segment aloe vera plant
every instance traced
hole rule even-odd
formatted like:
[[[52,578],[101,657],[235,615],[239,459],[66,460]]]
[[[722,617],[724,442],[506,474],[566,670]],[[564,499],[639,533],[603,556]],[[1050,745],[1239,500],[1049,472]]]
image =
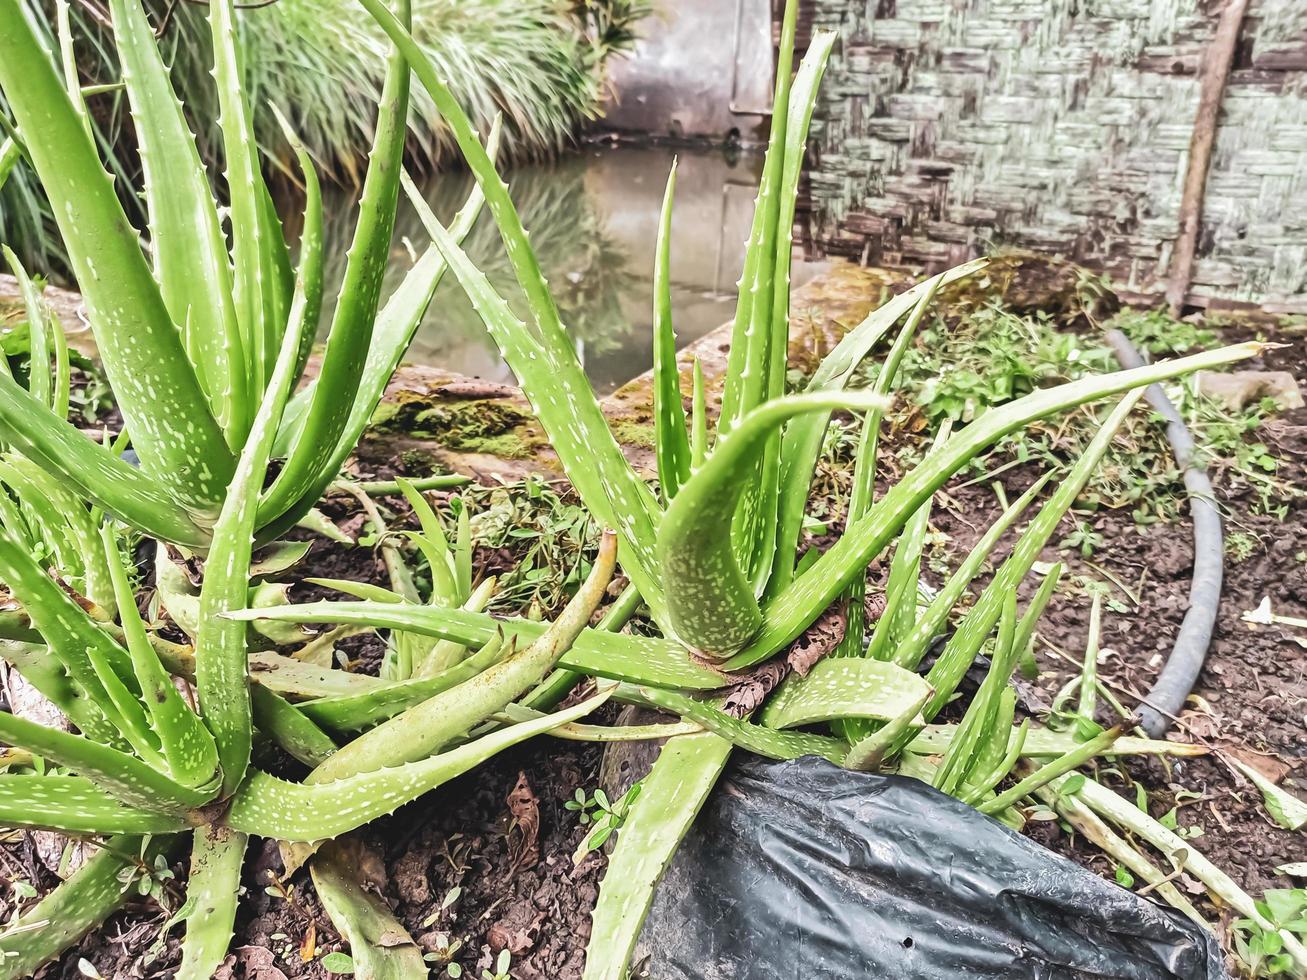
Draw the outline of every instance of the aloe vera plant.
[[[685,728],[666,745],[621,828],[595,913],[586,980],[622,978],[656,881],[736,745],[781,759],[813,754],[852,768],[896,767],[1012,820],[997,786],[1022,757],[1046,758],[1045,782],[1080,760],[1086,749],[1015,726],[1009,679],[1048,593],[1019,610],[1013,595],[1146,384],[1256,354],[1253,343],[1034,392],[947,434],[895,485],[873,499],[878,425],[894,386],[894,367],[940,287],[981,269],[978,262],[939,275],[890,300],[847,334],[798,396],[785,394],[791,224],[809,117],[834,35],[818,32],[797,72],[791,62],[798,4],[789,2],[782,25],[775,115],[740,292],[719,418],[709,419],[703,376],[696,369],[689,417],[680,401],[666,274],[657,276],[657,493],[626,462],[583,372],[492,153],[408,31],[406,5],[360,0],[395,46],[356,238],[319,381],[292,398],[315,321],[320,274],[311,231],[293,274],[250,141],[230,0],[211,5],[230,192],[232,248],[213,232],[212,197],[188,167],[187,135],[134,0],[113,0],[132,100],[154,125],[141,142],[192,208],[157,201],[154,265],[123,232],[59,74],[13,16],[19,0],[0,0],[0,80],[52,198],[74,205],[66,231],[112,378],[125,381],[124,408],[140,472],[64,427],[35,396],[0,379],[0,437],[90,499],[117,610],[75,602],[8,532],[0,532],[0,573],[29,619],[21,638],[60,666],[49,685],[82,734],[56,733],[8,719],[0,736],[70,771],[0,774],[0,824],[106,835],[193,834],[192,889],[213,912],[188,922],[182,977],[206,977],[228,942],[246,836],[275,836],[308,860],[319,841],[349,832],[525,738],[552,731],[602,739],[634,735],[572,724],[609,697],[681,714]],[[462,529],[450,537],[411,486],[435,601],[419,602],[395,569],[390,590],[332,582],[355,600],[292,605],[252,603],[253,540],[270,540],[305,512],[336,477],[444,268],[455,273],[524,388],[569,477],[606,534],[594,571],[556,623],[494,618],[479,609]],[[924,677],[917,667],[1000,536],[1034,505],[1040,486],[1019,499],[927,605],[916,602],[931,496],[985,447],[1039,418],[1120,394],[1097,437],[1041,506],[987,588]],[[383,310],[377,292],[398,190],[403,116],[410,69],[443,115],[479,186],[463,215],[446,229],[415,199],[434,243]],[[207,572],[194,611],[193,648],[169,643],[139,619],[105,513],[162,541],[207,554]],[[837,602],[858,597],[871,561],[894,549],[885,610],[866,638],[860,621],[839,652],[786,681],[764,706],[744,719],[724,712],[720,694],[751,668],[785,650]],[[818,557],[801,553],[802,519],[823,434],[836,410],[866,413],[850,519],[837,543]],[[250,624],[324,623],[390,630],[391,653],[383,677],[358,675],[250,646]],[[524,323],[464,254],[458,242],[484,198],[530,307]],[[989,676],[957,725],[931,724],[985,644],[992,643]],[[249,764],[255,726],[314,771],[299,783]],[[901,322],[874,391],[847,391],[853,372]],[[618,562],[632,587],[597,627],[587,625]],[[541,713],[581,675],[602,679],[598,694],[564,711]],[[166,694],[167,673],[195,681],[199,713]],[[661,636],[617,632],[641,601]],[[671,181],[658,250],[661,268],[671,250]],[[1153,743],[1115,739],[1113,752],[1161,750]],[[264,477],[274,453],[287,461],[267,490]],[[315,227],[311,167],[304,163],[310,228]],[[192,251],[160,260],[168,236]],[[350,888],[332,888],[332,902],[350,903]],[[793,730],[829,722],[830,735]]]
[[[592,513],[618,535],[621,565],[662,636],[637,638],[597,627],[581,629],[552,682],[565,686],[581,675],[618,680],[614,698],[669,710],[700,729],[669,740],[620,831],[600,895],[587,957],[586,980],[621,980],[655,883],[735,746],[784,759],[810,753],[853,768],[897,766],[969,801],[1019,819],[996,789],[1022,757],[1049,759],[1040,780],[1047,783],[1092,752],[1166,751],[1160,744],[1105,737],[1087,748],[1014,723],[1015,702],[1009,681],[1056,581],[1055,572],[1023,612],[1014,594],[1133,406],[1144,384],[1253,356],[1259,347],[1247,344],[1046,389],[991,410],[955,433],[944,433],[916,467],[873,500],[877,432],[901,356],[939,288],[983,268],[981,261],[943,273],[892,299],[857,325],[818,367],[804,394],[787,395],[789,233],[808,122],[833,35],[817,32],[797,72],[791,62],[797,4],[790,2],[782,22],[775,114],[736,311],[719,418],[709,420],[702,376],[696,366],[689,417],[681,401],[665,269],[670,252],[673,179],[669,179],[656,267],[654,411],[659,492],[650,488],[623,457],[580,366],[507,188],[470,123],[402,23],[380,0],[360,0],[407,59],[422,86],[445,115],[500,231],[530,311],[521,321],[462,251],[455,237],[415,200],[438,247],[521,383],[573,484]],[[918,606],[920,563],[932,494],[993,442],[1047,415],[1119,395],[1095,439],[1030,521],[997,574],[924,677],[916,669],[1002,533],[1034,503],[1043,481],[1012,506],[928,605]],[[894,555],[884,611],[865,639],[860,623],[834,656],[787,680],[761,710],[748,719],[727,715],[716,696],[754,666],[785,650],[837,601],[859,597],[870,561],[891,548]],[[359,600],[246,610],[240,619],[370,626],[474,647],[503,637],[520,643],[543,634],[544,624],[498,619],[481,612],[366,596],[355,588]],[[837,409],[867,413],[849,519],[842,536],[819,557],[801,554],[803,514],[824,431]],[[989,676],[959,724],[929,724],[992,636]],[[873,392],[846,391],[854,371],[900,323]],[[498,719],[532,718],[529,704],[504,705]],[[831,722],[830,736],[789,730]]]

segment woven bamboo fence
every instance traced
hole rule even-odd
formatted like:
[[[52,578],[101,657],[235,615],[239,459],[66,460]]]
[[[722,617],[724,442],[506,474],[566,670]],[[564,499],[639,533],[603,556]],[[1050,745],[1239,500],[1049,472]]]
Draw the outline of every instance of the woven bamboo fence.
[[[1171,0],[810,0],[804,22],[840,30],[843,40],[828,75],[817,119],[811,185],[813,231],[826,249],[876,264],[944,265],[996,247],[1011,246],[1052,252],[1104,271],[1136,294],[1162,293],[1174,245],[1205,56],[1214,36],[1221,3]],[[1307,0],[1252,0],[1243,23],[1221,104],[1187,302],[1201,307],[1253,303],[1278,312],[1307,312]]]

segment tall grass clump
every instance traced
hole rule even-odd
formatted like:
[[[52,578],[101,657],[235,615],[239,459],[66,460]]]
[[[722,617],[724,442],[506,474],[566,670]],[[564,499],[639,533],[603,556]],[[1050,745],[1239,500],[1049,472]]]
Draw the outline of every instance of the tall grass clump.
[[[414,34],[450,84],[462,107],[485,133],[497,115],[504,115],[503,151],[506,158],[541,158],[563,149],[581,124],[599,113],[609,60],[628,49],[649,6],[629,0],[578,0],[572,7],[553,0],[417,0],[413,5]],[[359,184],[373,134],[375,105],[383,88],[386,38],[357,6],[344,0],[279,0],[273,5],[238,12],[237,27],[246,55],[246,85],[252,109],[255,138],[267,155],[268,166],[297,185],[293,152],[269,104],[281,106],[323,177],[346,186]],[[211,167],[221,166],[217,108],[210,82],[212,50],[203,10],[187,4],[148,0],[145,5],[161,35],[159,45],[200,146],[203,160]],[[121,77],[106,5],[99,0],[31,0],[25,5],[43,42],[53,50],[61,5],[77,40],[75,58],[83,87],[111,84]],[[33,268],[66,272],[65,257],[47,201],[33,173],[19,162],[0,194],[0,230],[23,262]],[[112,90],[88,98],[88,108],[106,164],[126,188],[139,182],[139,162],[124,96]],[[409,121],[409,161],[427,170],[451,161],[455,147],[448,128],[425,92],[417,91]],[[145,231],[145,212],[132,196],[123,195],[130,220]]]

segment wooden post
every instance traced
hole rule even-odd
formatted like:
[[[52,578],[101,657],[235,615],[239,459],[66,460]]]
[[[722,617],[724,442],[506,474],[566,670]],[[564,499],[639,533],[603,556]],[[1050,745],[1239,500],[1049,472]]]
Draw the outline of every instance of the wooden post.
[[[1178,233],[1170,263],[1166,297],[1173,317],[1180,313],[1190,286],[1202,215],[1204,194],[1217,127],[1219,112],[1242,24],[1249,0],[1229,0],[1221,13],[1216,33],[1204,56],[1201,67],[1200,98],[1190,144],[1188,166],[1180,205]]]

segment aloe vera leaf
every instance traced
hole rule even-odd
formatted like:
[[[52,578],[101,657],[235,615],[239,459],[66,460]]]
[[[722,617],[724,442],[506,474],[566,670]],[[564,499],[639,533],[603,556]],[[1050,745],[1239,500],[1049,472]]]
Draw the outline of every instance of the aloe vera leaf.
[[[522,619],[500,620],[486,614],[440,608],[373,602],[312,602],[276,608],[232,611],[229,617],[244,620],[266,618],[292,622],[366,626],[419,633],[478,648],[491,640],[502,629],[507,639],[531,642],[545,632],[546,625]],[[685,648],[674,641],[586,629],[560,661],[560,666],[595,676],[658,686],[695,690],[713,690],[730,684],[730,678],[687,657]],[[386,682],[347,674],[345,685],[375,681],[378,687]],[[336,688],[329,693],[350,693]]]
[[[79,869],[0,933],[0,980],[17,980],[34,975],[37,970],[105,921],[128,897],[136,882],[141,838],[133,836],[111,838]]]
[[[1016,592],[1007,592],[1003,598],[998,631],[988,671],[957,730],[956,734],[937,771],[934,787],[955,796],[974,766],[976,758],[984,741],[991,732],[991,722],[1002,690],[1007,686],[1015,660],[1012,651],[1017,615]]]
[[[619,687],[615,695],[617,700],[663,710],[693,722],[727,740],[734,746],[772,759],[785,760],[811,755],[820,756],[837,765],[843,765],[848,749],[847,743],[829,736],[787,731],[750,723],[726,714],[712,705],[676,692],[655,688],[624,685]]]
[[[860,771],[870,771],[878,768],[892,749],[903,737],[905,733],[918,727],[920,720],[920,711],[932,693],[928,687],[916,700],[907,705],[901,713],[874,731],[861,737],[850,745],[844,764],[847,768]]]
[[[691,431],[691,470],[696,470],[703,465],[707,454],[707,413],[704,377],[700,360],[696,357],[693,362],[692,375],[692,411],[690,427]]]
[[[18,0],[1,0],[0,5],[0,85],[22,133],[68,250],[69,260],[85,300],[100,355],[146,473],[170,496],[199,516],[213,511],[230,475],[233,460],[190,363],[131,226],[93,144]],[[44,459],[74,480],[85,477],[75,456]],[[27,436],[45,444],[55,439],[52,431]],[[50,430],[48,418],[32,424]],[[70,428],[71,439],[87,441]],[[15,424],[6,412],[6,427]]]
[[[951,696],[1000,614],[1006,596],[1014,592],[1034,564],[1062,518],[1072,505],[1141,394],[1142,390],[1135,390],[1125,396],[1112,411],[1071,469],[1019,538],[1008,557],[962,622],[927,675],[937,692],[924,713],[928,720],[934,717]]]
[[[971,787],[980,784],[990,788],[1007,775],[1019,760],[1019,752],[1013,752],[1013,744],[1016,731],[1013,727],[1018,694],[1010,684],[1005,684],[1000,690],[993,710],[979,741],[972,764],[955,796],[966,799]]]
[[[233,933],[234,918],[239,897],[241,871],[247,843],[247,835],[225,827],[205,825],[195,829],[186,900],[195,902],[195,912],[186,918],[186,931],[182,944],[182,961],[176,976],[178,980],[210,980],[226,957]]]
[[[1289,831],[1298,831],[1307,825],[1307,804],[1275,783],[1268,779],[1254,768],[1236,758],[1231,757],[1228,761],[1254,784],[1261,794],[1267,810],[1276,824]]]
[[[661,211],[654,266],[653,399],[656,456],[660,488],[664,501],[670,501],[690,474],[690,448],[677,363],[671,299],[671,231],[677,163],[674,159],[668,175]]]
[[[319,766],[337,750],[337,745],[300,706],[291,704],[279,695],[259,684],[251,687],[253,719],[259,730],[295,759],[310,767]]]
[[[273,256],[276,245],[264,205],[265,189],[253,133],[252,114],[244,93],[245,70],[238,42],[234,0],[218,0],[210,5],[209,18],[214,66],[229,204],[234,301],[249,387],[249,402],[236,406],[242,414],[233,421],[236,444],[243,445],[244,436],[252,420],[258,397],[267,383],[279,331],[285,324],[277,322],[279,310],[285,310],[285,297],[277,295],[284,284],[275,270]]]
[[[102,527],[102,548],[108,559],[127,648],[152,727],[159,740],[172,777],[182,785],[197,787],[211,783],[218,766],[217,750],[212,737],[199,718],[182,699],[149,643],[147,633],[136,606],[130,582],[110,526]]]
[[[247,404],[245,363],[232,295],[232,271],[214,198],[191,131],[173,89],[145,12],[137,0],[111,0],[110,7],[120,66],[136,126],[137,143],[142,163],[155,277],[172,321],[183,329],[183,343],[191,355],[213,413],[227,433],[229,445],[239,449],[239,433],[232,432],[234,406]]]
[[[1077,725],[1085,729],[1093,729],[1096,725],[1094,718],[1097,707],[1097,694],[1098,672],[1097,668],[1102,620],[1102,593],[1095,593],[1092,598],[1088,634],[1079,686],[1078,717]]]
[[[568,476],[596,518],[623,535],[623,569],[636,583],[657,619],[662,614],[662,596],[653,567],[653,530],[660,510],[656,498],[631,467],[614,439],[559,317],[557,308],[507,189],[465,113],[419,45],[380,0],[360,0],[368,12],[402,52],[447,123],[466,162],[481,187],[539,331],[535,337],[506,310],[498,309],[503,303],[437,222],[428,222],[428,228],[503,352],[544,426]]]
[[[623,569],[646,598],[657,619],[662,607],[662,585],[657,573],[654,546],[659,506],[648,486],[635,473],[618,446],[568,341],[558,350],[532,335],[439,223],[430,218],[427,227],[521,385],[575,488],[599,523],[616,530],[621,537]],[[509,254],[522,250],[513,244]]]
[[[802,413],[837,408],[870,409],[883,403],[879,397],[867,394],[823,392],[773,400],[752,411],[732,432],[729,438],[720,439],[711,457],[680,490],[663,519],[657,538],[658,555],[671,625],[678,639],[709,658],[722,659],[737,651],[756,634],[763,619],[751,584],[736,557],[731,528],[742,488],[741,474],[749,471],[764,450],[770,436],[783,422]]]
[[[301,503],[276,519],[276,527],[298,518],[297,510],[320,499],[330,482],[335,479],[370,421],[390,379],[408,347],[447,268],[439,249],[431,245],[403,278],[378,313],[362,373],[352,404],[349,420],[338,441],[330,462],[320,468],[318,482],[301,496]],[[274,455],[285,456],[301,433],[317,384],[316,379],[293,397],[284,415]],[[479,185],[474,187],[450,226],[450,233],[460,244],[477,222],[485,199]],[[366,494],[377,495],[400,492],[393,481],[366,481],[360,484]],[[491,159],[496,155],[503,123],[497,115],[486,144]],[[261,504],[261,526],[272,520],[266,504]],[[441,489],[440,484],[420,485],[425,481],[415,481],[420,490]]]
[[[0,434],[5,442],[73,488],[81,495],[151,536],[193,548],[204,547],[209,534],[195,522],[195,513],[178,503],[158,481],[91,441],[40,403],[8,375],[0,371]]]
[[[11,137],[7,137],[0,144],[0,188],[3,188],[18,161],[23,157],[23,151],[19,144]]]
[[[367,729],[468,680],[501,661],[511,650],[497,636],[467,659],[433,676],[398,682],[379,689],[351,695],[339,695],[299,704],[299,710],[319,724],[341,731],[351,731]]]
[[[416,679],[425,679],[434,677],[456,666],[468,656],[468,648],[464,645],[445,640],[429,646],[413,674]],[[494,596],[496,587],[496,579],[490,578],[483,581],[468,595],[462,606],[466,611],[481,612]],[[463,575],[461,570],[459,574],[461,579]],[[460,582],[460,591],[464,588]]]
[[[568,668],[561,667],[556,669],[529,694],[520,700],[522,705],[537,710],[550,710],[566,697],[584,675]],[[608,632],[616,634],[621,631],[640,607],[642,599],[637,589],[629,583],[616,600],[605,612],[596,628],[596,632]]]
[[[1000,758],[987,769],[979,771],[979,775],[970,782],[965,793],[959,795],[962,800],[973,806],[995,789],[1000,782],[1008,776],[1019,761],[1024,749],[1026,740],[1031,729],[1030,720],[1025,718],[1015,731],[1010,728],[1011,720],[1010,715],[1004,724],[1007,730],[1003,733],[1008,741]]]
[[[781,203],[779,195],[784,176],[785,152],[793,71],[793,52],[797,21],[797,5],[787,2],[780,26],[771,126],[738,295],[718,426],[718,440],[726,435],[767,398],[769,380],[768,347],[771,341],[775,246]]]
[[[622,741],[638,741],[668,738],[683,734],[696,734],[704,731],[705,727],[697,723],[682,721],[623,726],[619,725],[603,725],[571,724],[559,727],[549,732],[550,737],[562,740],[606,743]],[[515,723],[532,720],[544,716],[545,712],[528,707],[519,702],[509,704],[494,716],[496,721]],[[619,687],[615,697],[623,699],[630,694]]]
[[[723,665],[729,670],[738,670],[762,661],[798,636],[860,570],[888,543],[920,504],[985,447],[1037,419],[1089,402],[1197,370],[1210,369],[1257,355],[1265,346],[1255,341],[1138,368],[1084,379],[1036,392],[987,412],[961,430],[891,489],[873,510],[847,530],[841,539],[765,608],[762,629],[746,648]]]
[[[92,780],[97,787],[129,806],[148,811],[166,814],[180,814],[208,803],[213,798],[215,785],[207,789],[184,786],[131,755],[97,743],[85,737],[45,726],[5,712],[0,712],[0,740],[25,749],[58,765],[72,770]]]
[[[1039,799],[1051,807],[1080,834],[1119,864],[1153,887],[1157,895],[1203,928],[1211,929],[1210,925],[1193,905],[1157,867],[1137,849],[1115,833],[1104,821],[1077,796],[1072,794],[1057,794],[1048,786],[1035,792]]]
[[[6,246],[0,246],[0,251],[18,282],[28,322],[30,345],[30,362],[28,390],[39,403],[49,407],[51,402],[50,353],[48,320],[50,313],[39,292],[16,255]]]
[[[234,796],[225,820],[229,826],[246,832],[293,842],[312,842],[337,837],[392,811],[489,759],[502,750],[590,714],[610,696],[608,691],[571,707],[536,720],[507,727],[433,757],[388,768],[355,774],[323,783],[292,783],[261,772],[252,773]]]
[[[7,530],[0,530],[0,577],[25,609],[32,623],[48,644],[51,653],[64,667],[73,681],[138,752],[150,753],[151,745],[145,713],[134,692],[127,689],[122,679],[132,677],[130,658],[115,642],[90,620],[85,611],[47,575],[26,550],[14,541]]]
[[[427,757],[521,695],[542,679],[554,666],[589,621],[602,598],[616,566],[617,536],[606,532],[590,574],[556,620],[524,651],[514,654],[455,687],[438,694],[374,728],[348,744],[309,776],[309,782],[318,783]]]
[[[1032,642],[1035,629],[1039,620],[1056,590],[1065,566],[1060,562],[1055,564],[1048,571],[1018,624],[1014,640],[1014,646],[1023,675],[1030,677],[1037,676],[1038,668],[1034,661]]]
[[[430,566],[433,594],[441,599],[443,605],[459,605],[465,597],[459,594],[453,556],[443,527],[440,520],[424,497],[401,480],[401,490],[418,518],[421,529],[421,535],[411,534],[407,536],[422,550]]]
[[[315,890],[336,930],[349,945],[355,976],[360,980],[411,980],[429,975],[422,951],[380,898],[365,889],[358,880],[356,862],[339,843],[330,843],[316,854],[309,867]]]
[[[222,771],[224,798],[239,785],[249,761],[252,734],[245,624],[223,615],[247,604],[252,543],[258,507],[258,495],[265,476],[280,417],[293,386],[296,361],[308,314],[305,298],[314,271],[302,268],[292,305],[292,316],[284,333],[273,374],[246,441],[213,534],[213,541],[201,591],[199,624],[195,640],[196,686],[205,723],[214,738]],[[211,8],[216,11],[224,3],[216,1]]]
[[[187,829],[187,823],[181,816],[125,806],[82,776],[12,774],[0,774],[0,826],[52,830],[76,834],[165,833]]]
[[[1223,871],[1209,860],[1188,841],[1183,839],[1128,801],[1089,778],[1073,793],[1064,794],[1080,800],[1094,811],[1183,865],[1186,872],[1202,881],[1212,895],[1244,916],[1253,920],[1264,930],[1276,933],[1276,927],[1264,916],[1251,896]],[[1287,930],[1279,930],[1278,934],[1286,951],[1295,959],[1300,969],[1307,968],[1307,943]],[[1060,794],[1066,781],[1065,776],[1051,784],[1051,789]]]
[[[792,675],[768,701],[759,717],[762,724],[774,728],[788,728],[840,718],[866,718],[888,721],[898,717],[909,705],[914,703],[930,688],[920,676],[889,663],[858,658],[827,658],[815,664],[806,677]]]
[[[773,232],[775,239],[770,270],[770,309],[765,311],[768,338],[764,366],[764,399],[780,398],[785,394],[789,347],[790,281],[793,227],[800,175],[807,144],[807,136],[821,78],[837,35],[833,31],[814,31],[790,88],[776,105],[787,107],[783,136],[781,176],[773,199],[777,210]],[[747,487],[742,499],[745,555],[756,592],[761,594],[767,586],[774,566],[780,489],[782,433],[778,430],[769,437],[760,461],[758,484]],[[782,46],[792,46],[793,36],[780,38]],[[777,114],[773,114],[772,125],[777,126]]]
[[[311,505],[324,489],[322,481],[334,479],[340,467],[334,461],[339,442],[348,427],[354,400],[341,394],[358,390],[369,350],[389,256],[399,193],[410,91],[410,71],[402,53],[396,47],[389,56],[368,167],[359,204],[357,222],[319,374],[303,423],[285,464],[261,505],[267,514],[279,515],[312,491]],[[410,17],[410,0],[393,0],[397,15],[406,27]]]
[[[0,656],[43,696],[57,707],[79,731],[102,744],[117,747],[127,747],[128,743],[122,738],[117,727],[107,718],[96,702],[85,696],[58,660],[50,655],[45,645],[37,634],[37,642],[9,639],[0,639]]]
[[[1043,765],[994,798],[981,804],[976,809],[990,815],[1002,812],[1039,788],[1049,784],[1053,780],[1077,768],[1100,755],[1111,752],[1113,743],[1120,737],[1122,729],[1119,725],[1100,733],[1093,738],[1081,743],[1073,750]]]
[[[1123,736],[1113,744],[1112,755],[1148,755],[1190,757],[1205,755],[1210,751],[1205,747],[1196,744]],[[1060,756],[1083,744],[1070,732],[1058,732],[1037,725],[1031,729],[1022,752],[1024,758],[1046,758]],[[925,727],[907,747],[908,754],[939,755],[945,752],[957,729],[955,724],[932,724]]]
[[[649,774],[643,778],[641,792],[627,814],[600,886],[599,897],[592,916],[591,934],[587,944],[584,980],[624,980],[631,955],[652,899],[655,887],[716,782],[731,752],[731,743],[711,733],[678,736],[667,741]]]
[[[897,645],[893,660],[901,666],[915,671],[933,641],[945,627],[950,616],[967,588],[979,573],[985,561],[993,551],[1002,536],[1038,495],[1053,476],[1051,472],[1043,475],[1009,506],[987,530],[922,613],[909,636]]]

